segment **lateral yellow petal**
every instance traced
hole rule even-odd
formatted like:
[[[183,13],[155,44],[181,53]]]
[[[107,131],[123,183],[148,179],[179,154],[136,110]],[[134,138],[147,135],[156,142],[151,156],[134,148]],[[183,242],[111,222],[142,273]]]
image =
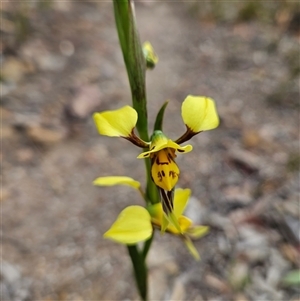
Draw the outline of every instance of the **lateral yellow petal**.
[[[214,100],[208,97],[200,96],[196,96],[188,95],[182,104],[182,116],[183,120],[187,127],[195,133],[202,131],[210,130],[216,128],[219,124],[219,118],[216,109],[215,105]]]
[[[110,176],[106,177],[100,177],[96,178],[93,182],[93,185],[100,186],[108,186],[121,185],[125,185],[130,186],[136,189],[139,189],[140,185],[140,182],[136,181],[133,179],[129,177],[123,176]]]
[[[204,236],[205,235],[209,232],[209,227],[207,226],[193,226],[188,229],[187,228],[187,233],[191,238],[196,239],[197,239]]]
[[[183,213],[185,209],[188,202],[189,198],[191,194],[191,190],[189,189],[185,189],[177,188],[176,190],[175,188],[174,199],[174,213],[177,218]]]
[[[136,111],[132,107],[128,106],[125,106],[117,110],[109,111],[93,114],[93,118],[97,128],[99,134],[104,135],[111,137],[129,137],[136,124],[138,116]]]
[[[110,228],[103,236],[116,242],[129,245],[134,244],[146,240],[151,236],[153,229],[152,227],[150,214],[148,212],[144,207],[138,206],[129,206],[122,211],[119,215],[117,219]]]

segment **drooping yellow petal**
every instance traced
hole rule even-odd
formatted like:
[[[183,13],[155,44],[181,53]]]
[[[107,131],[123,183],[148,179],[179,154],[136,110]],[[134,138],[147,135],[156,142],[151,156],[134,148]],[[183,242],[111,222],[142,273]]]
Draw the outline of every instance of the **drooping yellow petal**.
[[[130,186],[136,189],[139,189],[140,185],[140,182],[136,181],[133,179],[129,177],[121,176],[110,176],[106,177],[100,177],[94,180],[93,183],[94,185],[99,186],[108,186],[121,185],[125,185]]]
[[[155,157],[152,164],[151,173],[153,180],[157,186],[165,190],[170,191],[171,191],[176,184],[178,180],[178,177],[180,172],[178,167],[174,160],[173,160],[169,150],[167,149],[163,149],[158,152]]]
[[[176,151],[180,153],[186,153],[191,151],[192,150],[192,146],[191,145],[187,145],[182,147],[181,146],[170,139],[169,139],[160,131],[155,131],[153,135],[152,134],[152,138],[150,146],[150,150],[142,153],[136,158],[146,158],[150,156],[150,155],[159,151],[166,148],[174,149]]]
[[[136,124],[138,116],[136,111],[132,107],[128,106],[125,106],[117,110],[101,112],[102,113],[94,113],[93,118],[97,128],[99,134],[104,135],[111,137],[129,137]]]
[[[189,198],[191,194],[191,190],[189,189],[185,189],[177,188],[179,189],[175,189],[174,200],[174,213],[177,218],[183,213],[185,209],[188,202]]]
[[[216,128],[219,124],[219,118],[216,109],[215,105],[214,100],[208,97],[200,96],[196,96],[188,95],[182,104],[182,116],[183,120],[186,125],[192,132],[197,133],[203,131],[210,130]]]
[[[189,237],[185,236],[184,239],[184,243],[185,241],[186,246],[191,254],[197,261],[200,260],[200,256],[198,252],[193,243]]]
[[[151,235],[153,230],[151,222],[151,218],[149,213],[144,207],[138,206],[129,206],[122,211],[119,215],[117,219],[113,224],[109,230],[103,235],[106,238],[110,239],[119,243],[128,245],[135,244],[142,241],[147,240]]]

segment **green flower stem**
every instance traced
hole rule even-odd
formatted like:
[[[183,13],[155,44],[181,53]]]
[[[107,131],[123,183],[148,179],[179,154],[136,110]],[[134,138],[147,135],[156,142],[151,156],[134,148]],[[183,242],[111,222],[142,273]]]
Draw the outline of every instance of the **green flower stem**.
[[[151,237],[146,241],[144,245],[143,251],[142,255],[143,254],[144,259],[145,261],[148,253],[148,252],[150,249],[154,236],[154,232],[155,233],[153,230]]]
[[[160,200],[159,192],[155,184],[152,179],[151,174],[151,163],[149,158],[146,158],[145,161],[147,179],[146,192],[146,202],[149,203],[154,204],[159,202]]]
[[[136,25],[134,13],[133,2],[130,0],[114,0],[114,9],[117,29],[124,60],[126,67],[130,85],[132,96],[132,101],[134,109],[137,111],[138,115],[137,128],[141,138],[145,141],[149,141],[148,129],[147,108],[145,79],[146,69],[146,60],[145,60]]]
[[[133,0],[113,0],[116,25],[120,43],[131,89],[133,108],[138,112],[138,118],[136,127],[142,140],[149,142],[147,109],[146,88],[145,80],[146,72],[146,64],[136,25],[133,3]],[[141,298],[145,301],[147,300],[147,268],[145,260],[153,239],[153,234],[150,239],[146,241],[142,252],[139,251],[136,245],[132,246],[128,246],[128,251],[133,265],[135,278]],[[144,198],[147,204],[159,202],[159,193],[157,188],[151,178],[151,163],[149,158],[145,158],[145,163],[147,179],[147,183],[146,192]],[[147,151],[148,149],[143,150]]]
[[[127,246],[130,257],[133,265],[136,282],[139,292],[140,295],[143,301],[147,301],[147,267],[145,262],[145,258],[142,253],[138,250],[137,245],[133,245],[131,246]]]
[[[145,83],[146,69],[146,64],[136,25],[134,13],[133,0],[114,0],[114,10],[117,30],[125,64],[129,80],[131,90],[133,107],[138,112],[138,119],[136,127],[142,140],[149,141],[148,126],[147,110],[146,87]],[[159,202],[159,196],[157,188],[151,178],[151,164],[149,159],[145,159],[145,164],[147,176],[146,201],[148,203],[155,203]]]

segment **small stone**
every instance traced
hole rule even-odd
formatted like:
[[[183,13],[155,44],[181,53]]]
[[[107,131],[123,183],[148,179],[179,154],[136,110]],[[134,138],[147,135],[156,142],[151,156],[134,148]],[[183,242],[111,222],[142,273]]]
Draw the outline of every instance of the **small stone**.
[[[66,137],[66,131],[63,129],[51,129],[47,128],[37,125],[38,126],[34,126],[27,128],[26,132],[29,138],[33,140],[35,142],[43,144],[48,145],[60,142],[61,141]]]
[[[0,198],[0,202],[7,200],[10,195],[9,190],[3,187],[1,189]]]
[[[32,149],[28,148],[20,148],[22,149],[18,149],[16,153],[17,159],[20,163],[27,163],[33,160],[34,158],[34,153]]]
[[[239,232],[241,239],[237,244],[236,248],[240,256],[245,256],[251,263],[263,261],[269,256],[269,243],[267,238],[262,232],[258,232],[254,227],[248,226],[239,226]]]
[[[239,169],[247,173],[251,174],[255,172],[257,172],[263,167],[263,163],[260,158],[253,153],[248,151],[236,148],[231,150],[230,150],[228,155],[229,157],[229,161],[233,164]]]
[[[223,192],[225,198],[227,202],[233,203],[237,203],[242,205],[246,205],[250,204],[253,200],[248,189],[245,189],[245,187],[237,186],[228,186],[230,187],[226,187]]]
[[[212,274],[207,274],[205,277],[205,281],[207,284],[209,286],[214,289],[218,290],[220,292],[225,294],[230,292],[231,290],[228,284],[223,280],[216,276]]]
[[[156,268],[151,270],[150,269],[149,278],[149,300],[164,300],[167,292],[168,290],[168,278],[163,269]]]
[[[96,85],[86,85],[77,89],[75,97],[72,99],[70,103],[66,106],[65,110],[67,117],[72,118],[80,119],[84,119],[90,116],[99,106],[101,102],[101,92],[98,86]]]
[[[237,294],[236,294],[233,300],[236,301],[248,301],[249,300],[243,293],[239,293]]]
[[[247,263],[243,261],[236,261],[231,268],[229,277],[229,281],[231,285],[234,289],[238,291],[244,288],[247,283],[249,280],[249,268]]]
[[[172,300],[176,300],[181,301],[179,300],[184,300],[186,294],[185,290],[185,286],[181,278],[179,277],[175,282],[171,293],[169,298],[167,299]]]
[[[36,58],[37,63],[40,69],[41,70],[45,71],[49,71],[58,72],[63,70],[66,64],[66,59],[63,57],[62,56],[49,53],[43,53],[45,54],[41,54],[37,57]]]
[[[22,79],[24,75],[28,70],[25,63],[20,60],[13,57],[8,57],[10,58],[5,59],[2,65],[1,70],[1,76],[3,79],[7,81],[18,82]]]
[[[245,130],[242,135],[242,141],[246,149],[247,148],[252,148],[257,147],[261,140],[261,137],[260,137],[258,132],[253,130]]]
[[[59,48],[61,52],[64,56],[68,56],[68,57],[73,55],[75,51],[75,47],[74,47],[73,43],[67,40],[64,40],[60,42],[59,47]]]
[[[280,249],[281,249],[282,254],[291,262],[297,266],[300,267],[300,256],[299,252],[293,245],[289,244],[283,244]]]
[[[11,126],[3,125],[1,127],[1,139],[3,139],[4,140],[13,138],[15,136],[15,132]]]
[[[1,294],[2,300],[16,300],[21,301],[30,300],[33,298],[30,294],[30,283],[29,279],[23,278],[20,272],[18,267],[5,261],[1,262],[0,278],[0,282]]]

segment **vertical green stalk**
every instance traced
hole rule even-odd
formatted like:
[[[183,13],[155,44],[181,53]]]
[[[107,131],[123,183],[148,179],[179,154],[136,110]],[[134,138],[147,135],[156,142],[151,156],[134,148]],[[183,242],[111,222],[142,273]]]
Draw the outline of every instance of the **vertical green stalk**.
[[[117,30],[125,64],[131,89],[133,107],[138,112],[138,120],[136,126],[140,136],[145,141],[149,141],[148,126],[147,110],[146,87],[145,83],[146,71],[146,60],[145,60],[136,25],[133,1],[129,0],[114,0],[114,10]],[[147,157],[145,161],[147,180],[146,194],[147,202],[154,203],[159,202],[159,195],[156,187],[151,178],[151,166],[150,161]]]
[[[141,297],[143,301],[147,301],[147,268],[146,264],[145,259],[142,255],[135,244],[132,246],[128,246],[128,251],[133,264],[135,278],[138,289]]]
[[[120,43],[131,89],[133,108],[138,112],[138,119],[136,127],[142,140],[149,141],[148,126],[147,110],[146,87],[145,83],[146,69],[146,64],[136,25],[133,1],[131,0],[113,0],[116,25]],[[128,250],[133,266],[137,287],[142,300],[147,301],[147,273],[146,256],[151,246],[153,235],[149,240],[145,242],[143,250],[139,251],[137,245],[127,246]],[[151,161],[147,158],[145,162],[147,181],[145,200],[148,203],[155,203],[159,202],[159,195],[156,186],[151,178]]]

